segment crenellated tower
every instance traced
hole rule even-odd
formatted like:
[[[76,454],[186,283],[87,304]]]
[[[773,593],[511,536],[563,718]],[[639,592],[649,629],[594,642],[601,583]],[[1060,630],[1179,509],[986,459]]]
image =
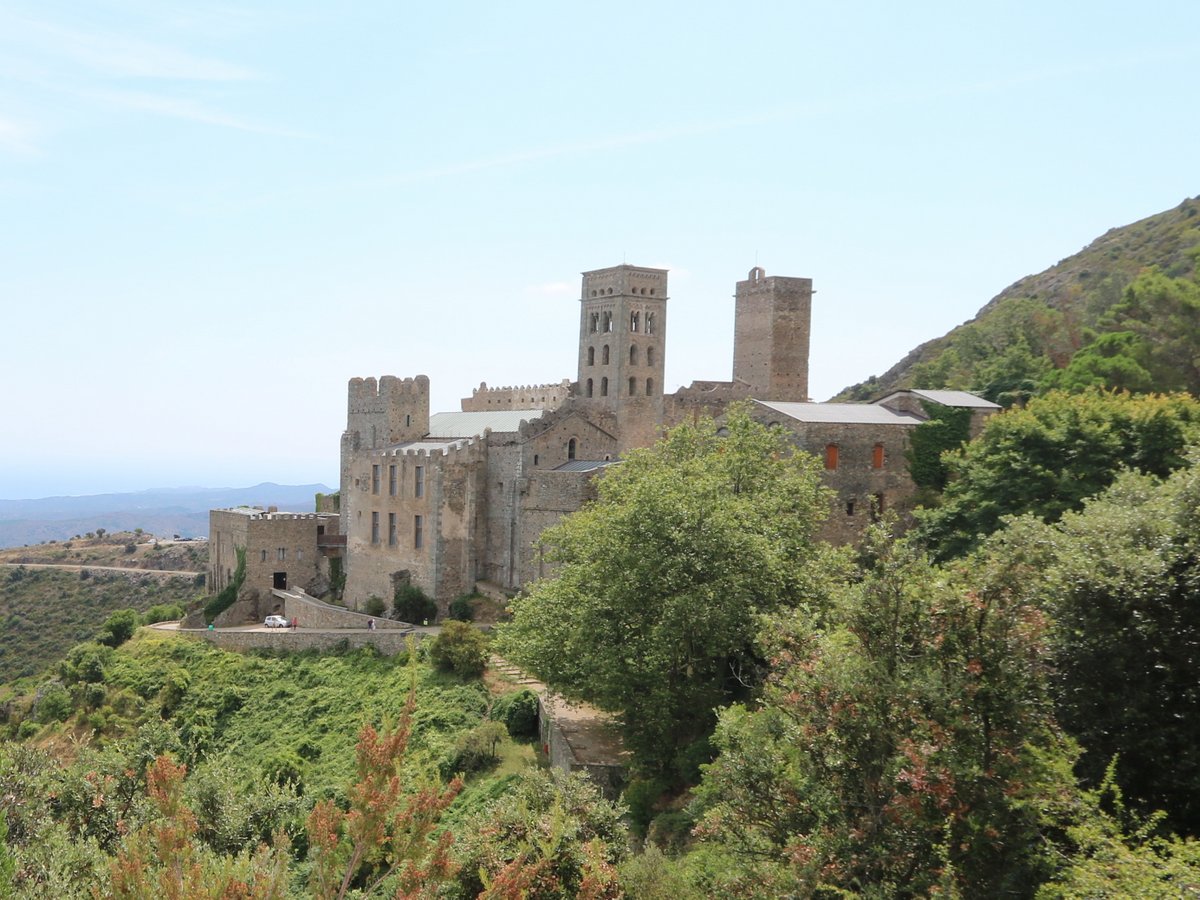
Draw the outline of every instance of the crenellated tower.
[[[428,433],[430,412],[429,379],[424,375],[403,379],[386,375],[376,382],[375,378],[353,378],[349,381],[347,426],[344,439],[348,439],[353,449],[385,447],[392,444],[420,439]]]
[[[666,330],[667,270],[623,265],[582,273],[578,376],[578,396],[584,404],[611,412],[616,418],[620,450],[650,445],[659,436],[663,415],[663,391]]]
[[[767,277],[763,268],[756,267],[749,271],[748,278],[736,284],[733,380],[747,384],[754,399],[800,402],[808,401],[808,378],[812,289],[812,279],[776,276]]]

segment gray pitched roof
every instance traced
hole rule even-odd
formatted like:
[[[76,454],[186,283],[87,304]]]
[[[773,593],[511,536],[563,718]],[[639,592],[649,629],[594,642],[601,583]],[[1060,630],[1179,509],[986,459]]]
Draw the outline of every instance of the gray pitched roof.
[[[912,415],[895,412],[887,408],[873,404],[859,403],[819,403],[758,401],[754,402],[797,421],[813,423],[850,424],[876,424],[910,426],[920,424],[921,419]]]
[[[573,460],[556,467],[551,471],[588,472],[598,470],[612,465],[616,461],[610,460]]]
[[[432,440],[456,438],[474,437],[480,435],[487,429],[496,432],[516,432],[522,421],[532,421],[543,416],[543,409],[531,409],[529,410],[507,410],[472,412],[442,412],[431,415],[427,438]]]
[[[954,390],[924,390],[910,389],[913,394],[948,407],[997,409],[1001,408],[999,404],[994,403],[969,392]]]

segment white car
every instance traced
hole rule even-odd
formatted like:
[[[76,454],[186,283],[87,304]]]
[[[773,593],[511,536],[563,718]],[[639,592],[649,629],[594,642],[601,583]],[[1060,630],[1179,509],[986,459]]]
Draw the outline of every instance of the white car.
[[[278,615],[268,615],[264,621],[264,625],[269,628],[285,628],[289,627],[289,622],[285,617]]]

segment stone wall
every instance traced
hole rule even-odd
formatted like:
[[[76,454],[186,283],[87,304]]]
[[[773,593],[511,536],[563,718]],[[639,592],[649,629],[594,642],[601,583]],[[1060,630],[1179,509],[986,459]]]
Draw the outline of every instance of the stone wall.
[[[591,472],[557,471],[542,471],[530,474],[523,484],[517,545],[522,549],[519,585],[553,574],[553,567],[545,560],[540,540],[545,529],[559,522],[562,517],[579,509],[586,503],[596,498],[596,479],[602,476],[603,470]]]
[[[498,410],[513,410],[536,409],[551,411],[557,408],[570,397],[571,381],[565,378],[555,384],[550,384],[489,388],[485,382],[481,382],[479,388],[472,390],[472,397],[461,399],[461,409],[465,412],[480,412]]]
[[[774,276],[768,278],[762,268],[754,267],[744,281],[736,284],[733,380],[748,383],[752,397],[765,400],[802,402],[808,400],[808,372],[812,287],[811,279]]]
[[[298,620],[299,628],[330,629],[367,629],[372,617],[366,614],[329,604],[308,596],[290,594],[283,599],[274,594],[272,598],[277,605],[275,609],[276,614],[284,615],[290,622],[294,617]],[[375,621],[377,630],[406,630],[410,628],[410,624],[376,616]]]
[[[715,419],[724,414],[729,404],[750,398],[749,385],[739,382],[693,381],[689,386],[680,388],[673,394],[666,396],[664,402],[664,427],[672,428],[685,423],[694,424],[703,418]]]
[[[172,632],[182,637],[206,641],[224,650],[235,652],[266,651],[282,652],[327,651],[373,646],[383,655],[393,655],[406,649],[408,640],[420,641],[425,636],[419,632],[386,631],[364,632],[327,632],[307,631],[302,627],[293,632],[289,628],[268,631],[192,630]]]
[[[276,575],[283,581],[283,587],[312,587],[321,577],[321,556],[317,546],[318,528],[337,530],[337,516],[314,513],[290,513],[241,508],[210,511],[210,541],[209,590],[216,594],[226,586],[236,568],[236,547],[244,547],[246,551],[246,574],[241,593],[265,595],[277,586]]]

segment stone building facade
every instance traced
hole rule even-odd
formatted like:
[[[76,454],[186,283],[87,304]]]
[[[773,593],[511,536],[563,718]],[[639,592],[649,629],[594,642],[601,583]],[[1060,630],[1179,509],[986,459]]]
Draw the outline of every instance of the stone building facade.
[[[219,594],[233,579],[237,566],[237,550],[244,547],[246,554],[246,569],[241,596],[269,597],[272,589],[301,587],[312,593],[323,593],[328,587],[331,575],[331,560],[340,557],[339,515],[331,513],[305,513],[281,512],[274,508],[240,507],[210,511],[209,566],[207,577],[208,590]]]
[[[542,531],[595,497],[595,477],[631,449],[649,445],[675,424],[722,416],[733,401],[752,400],[755,418],[787,429],[800,447],[826,460],[826,481],[838,493],[825,535],[833,541],[853,541],[871,519],[887,509],[907,510],[915,493],[907,471],[908,434],[927,417],[926,404],[968,405],[982,417],[998,407],[963,392],[898,392],[877,404],[816,404],[807,402],[812,280],[772,276],[756,266],[736,287],[733,377],[730,381],[697,381],[668,395],[663,392],[669,299],[667,270],[624,265],[582,273],[576,377],[540,385],[488,388],[485,382],[461,403],[460,411],[430,414],[428,378],[351,378],[348,388],[347,427],[341,438],[341,530],[345,538],[346,603],[357,608],[373,595],[388,601],[400,585],[414,583],[444,606],[482,581],[509,592],[549,572],[538,545]]]

